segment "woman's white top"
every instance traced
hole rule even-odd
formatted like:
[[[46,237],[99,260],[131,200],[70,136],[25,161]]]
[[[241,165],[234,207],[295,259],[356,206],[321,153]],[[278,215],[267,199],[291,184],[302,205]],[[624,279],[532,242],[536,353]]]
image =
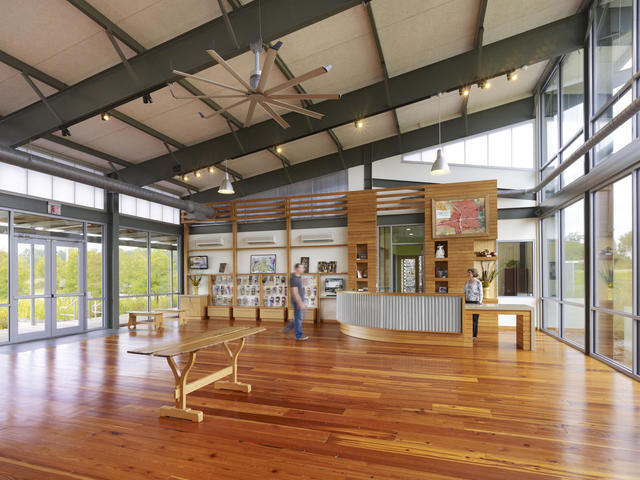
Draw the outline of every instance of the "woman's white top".
[[[483,299],[483,291],[482,282],[475,278],[472,280],[467,280],[464,286],[464,290],[466,301],[471,302],[477,302],[481,303]]]

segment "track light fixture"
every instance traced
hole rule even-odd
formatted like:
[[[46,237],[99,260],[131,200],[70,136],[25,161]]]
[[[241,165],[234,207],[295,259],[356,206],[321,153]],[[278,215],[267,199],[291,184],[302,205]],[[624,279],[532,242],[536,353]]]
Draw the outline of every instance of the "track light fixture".
[[[150,94],[151,93],[146,93],[142,95],[143,102],[144,104],[148,104],[153,102],[152,98]]]
[[[104,121],[109,121],[111,117],[109,113],[105,112],[104,111],[101,115],[101,119]]]
[[[513,70],[513,71],[507,73],[507,80],[510,82],[515,82],[517,79],[518,81],[519,76],[517,72],[518,71]]]
[[[484,90],[491,88],[491,83],[489,80],[485,79],[486,80],[480,80],[482,81],[478,82],[478,87],[481,89],[486,89]]]
[[[277,146],[275,149],[278,154],[282,153],[283,149],[281,146]]]
[[[71,136],[71,132],[65,127],[64,126],[61,130],[61,133],[63,137],[69,137]]]
[[[355,128],[360,129],[364,127],[364,120],[360,119],[359,119],[354,122],[355,124]]]
[[[212,174],[215,172],[215,168],[212,166],[211,165],[208,169],[208,171],[211,175]]]
[[[202,177],[201,176],[201,172],[199,170],[195,172],[195,176],[198,178]]]
[[[186,174],[184,174],[182,178],[184,180],[182,181],[188,182],[189,180],[189,176]]]
[[[468,97],[470,94],[470,87],[464,86],[466,87],[461,87],[459,90],[459,95],[464,97]]]

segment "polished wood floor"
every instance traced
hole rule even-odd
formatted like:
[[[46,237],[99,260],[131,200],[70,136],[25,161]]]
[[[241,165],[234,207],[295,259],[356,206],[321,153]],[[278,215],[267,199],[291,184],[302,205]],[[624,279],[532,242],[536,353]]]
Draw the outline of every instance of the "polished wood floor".
[[[542,333],[537,336],[537,351],[527,352],[515,350],[515,330],[504,331],[492,338],[483,337],[476,348],[431,347],[377,343],[341,336],[335,323],[314,328],[306,328],[312,339],[300,343],[280,333],[277,325],[250,339],[241,357],[241,380],[254,385],[250,395],[206,388],[189,395],[188,404],[205,412],[203,424],[158,418],[156,408],[169,403],[173,379],[164,359],[128,355],[125,350],[158,341],[157,335],[142,325],[140,331],[0,355],[0,480],[9,479],[295,479],[640,479],[640,384]],[[174,322],[160,335],[164,340],[224,325],[220,323],[195,323],[180,332]],[[208,365],[224,366],[221,348],[200,355],[192,379]]]

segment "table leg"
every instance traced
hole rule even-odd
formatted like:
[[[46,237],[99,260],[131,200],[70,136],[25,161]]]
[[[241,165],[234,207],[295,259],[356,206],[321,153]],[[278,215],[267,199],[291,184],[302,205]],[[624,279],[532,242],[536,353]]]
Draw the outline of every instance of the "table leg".
[[[130,313],[129,316],[128,325],[128,329],[130,329],[133,327],[134,330],[136,327],[136,318],[135,314]]]
[[[156,329],[163,328],[163,314],[161,313],[159,313],[154,316],[154,324]]]
[[[251,385],[249,384],[238,382],[237,375],[237,370],[238,356],[244,347],[246,342],[246,338],[242,338],[240,345],[234,353],[226,342],[223,344],[230,357],[230,365],[232,369],[231,377],[232,377],[231,381],[217,381],[214,386],[217,389],[222,389],[238,391],[247,393],[251,391]]]
[[[203,412],[191,409],[186,406],[186,395],[185,387],[187,383],[187,377],[195,362],[196,358],[196,352],[189,353],[189,358],[181,373],[176,363],[172,357],[167,357],[167,361],[171,369],[174,376],[175,384],[174,397],[175,403],[174,407],[168,406],[164,406],[159,409],[159,415],[163,417],[169,417],[189,420],[195,422],[201,422],[203,419]]]
[[[186,326],[187,322],[185,312],[180,311],[178,314],[179,325],[182,326]]]

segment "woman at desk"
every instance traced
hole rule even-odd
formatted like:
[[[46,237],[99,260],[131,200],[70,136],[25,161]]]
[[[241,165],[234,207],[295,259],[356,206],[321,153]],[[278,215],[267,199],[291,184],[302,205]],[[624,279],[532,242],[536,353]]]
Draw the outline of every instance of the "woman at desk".
[[[467,304],[482,304],[483,296],[483,291],[482,282],[477,278],[479,273],[473,268],[467,269],[468,279],[465,283],[464,287],[465,299]],[[477,340],[479,314],[473,314],[473,340]]]

